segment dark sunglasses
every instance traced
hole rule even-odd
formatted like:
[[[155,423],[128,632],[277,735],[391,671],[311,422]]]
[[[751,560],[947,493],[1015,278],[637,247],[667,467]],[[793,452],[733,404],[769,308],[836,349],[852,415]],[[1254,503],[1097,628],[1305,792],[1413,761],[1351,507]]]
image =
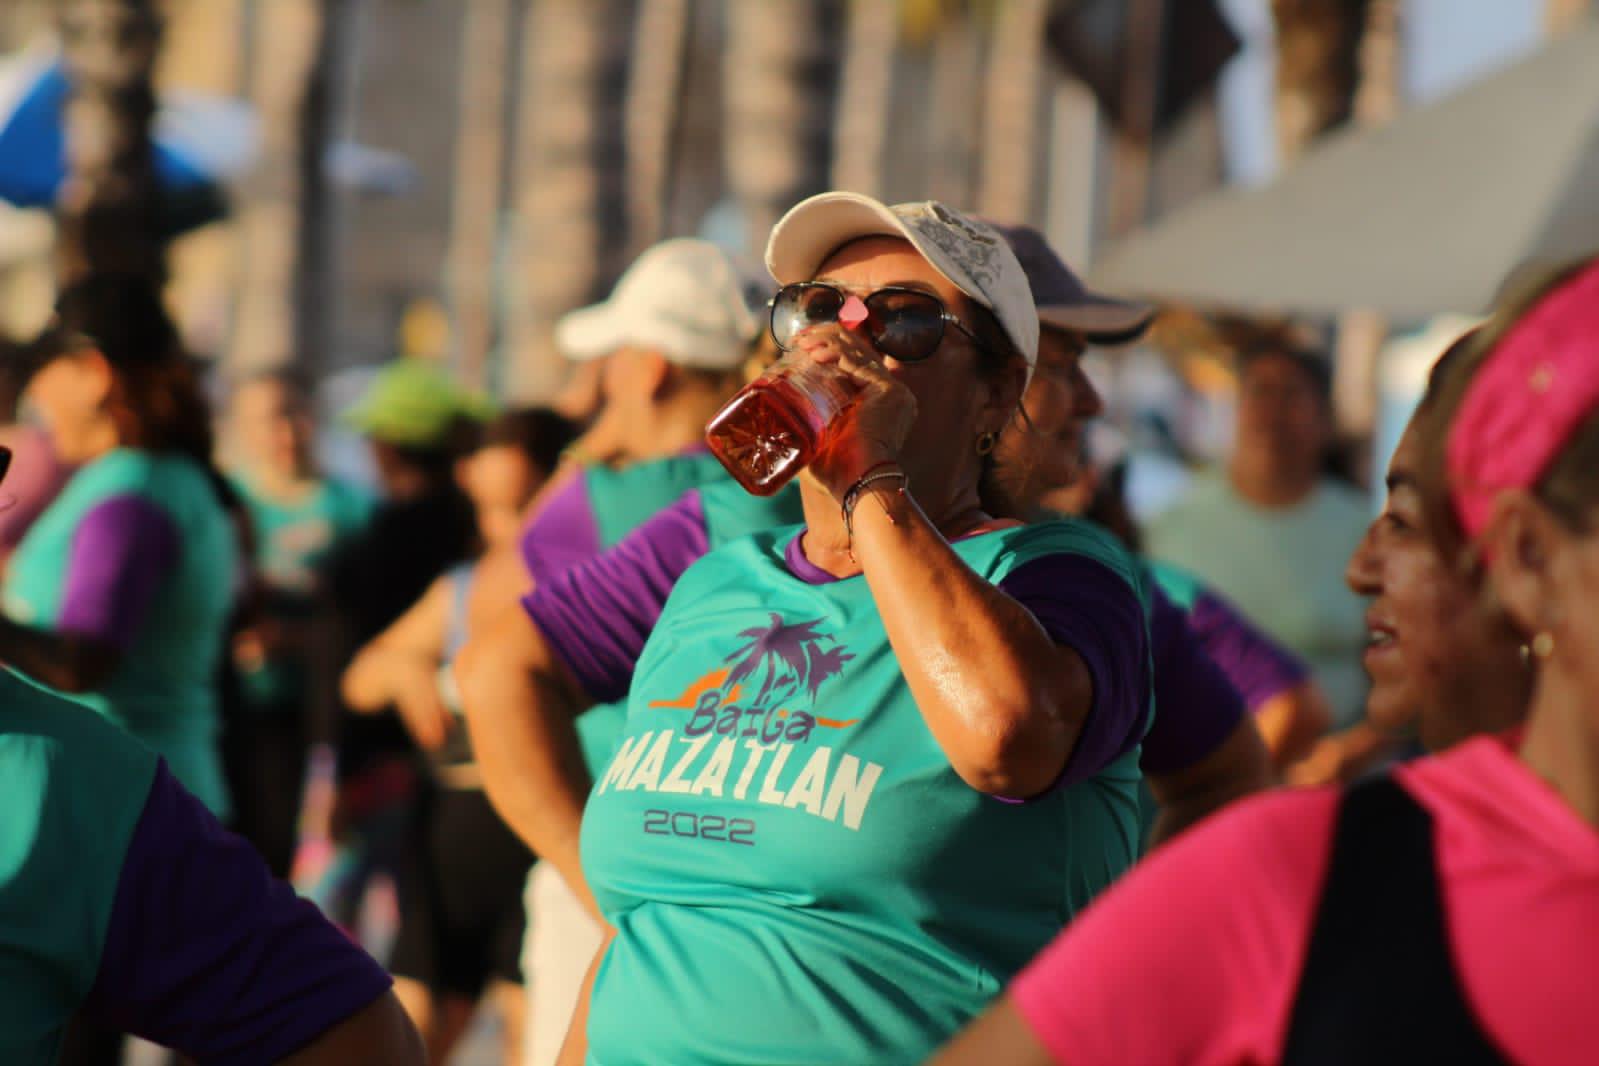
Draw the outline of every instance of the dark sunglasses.
[[[868,313],[863,328],[875,348],[884,355],[901,362],[916,362],[930,358],[942,343],[947,325],[952,325],[983,351],[987,347],[934,295],[920,290],[892,286],[879,289],[861,299]],[[841,310],[852,294],[834,285],[821,282],[799,282],[782,287],[771,302],[770,330],[776,345],[785,352],[791,350],[799,333],[809,328],[838,321]]]

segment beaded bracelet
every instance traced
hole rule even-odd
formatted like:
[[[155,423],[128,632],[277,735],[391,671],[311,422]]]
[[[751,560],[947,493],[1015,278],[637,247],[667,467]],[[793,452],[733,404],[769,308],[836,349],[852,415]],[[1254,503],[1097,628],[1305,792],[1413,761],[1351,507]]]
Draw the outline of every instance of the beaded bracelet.
[[[894,480],[899,481],[899,492],[903,495],[908,489],[908,476],[904,470],[891,463],[880,463],[869,470],[852,484],[842,497],[841,506],[846,532],[852,548],[853,538],[853,513],[861,497],[871,485],[885,481]]]

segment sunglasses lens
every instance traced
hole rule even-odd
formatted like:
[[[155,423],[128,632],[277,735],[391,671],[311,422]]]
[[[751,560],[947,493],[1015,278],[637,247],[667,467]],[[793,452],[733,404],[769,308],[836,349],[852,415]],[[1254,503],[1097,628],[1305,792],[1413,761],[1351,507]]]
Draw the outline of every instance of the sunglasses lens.
[[[828,286],[811,284],[794,284],[783,288],[774,300],[771,319],[771,328],[774,340],[780,348],[787,350],[797,335],[807,328],[835,321],[845,299],[842,293]]]
[[[881,291],[868,298],[870,314],[869,326],[874,346],[885,355],[902,362],[913,362],[931,357],[943,337],[943,306],[935,297],[922,293],[899,291]]]

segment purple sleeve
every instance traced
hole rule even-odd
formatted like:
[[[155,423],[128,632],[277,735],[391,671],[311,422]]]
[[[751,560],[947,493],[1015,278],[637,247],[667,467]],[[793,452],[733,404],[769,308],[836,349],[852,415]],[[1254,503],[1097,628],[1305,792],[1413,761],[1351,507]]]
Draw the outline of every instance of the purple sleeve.
[[[219,1066],[254,1066],[278,1061],[379,998],[392,983],[382,969],[285,883],[274,879],[250,845],[222,828],[197,800],[177,783],[162,763],[124,859],[96,981],[85,1007],[96,1020],[176,1049],[188,1057]]]
[[[1072,648],[1085,663],[1093,685],[1093,706],[1057,786],[1089,779],[1137,743],[1142,735],[1150,703],[1149,644],[1143,609],[1133,589],[1112,571],[1092,558],[1061,552],[1023,563],[1001,580],[998,587],[1030,610],[1057,644]]]
[[[587,489],[587,477],[580,470],[540,509],[524,533],[521,546],[525,564],[536,585],[542,585],[569,569],[598,555],[601,547],[597,523]]]
[[[110,498],[90,509],[73,535],[58,629],[106,641],[124,651],[133,643],[161,584],[176,565],[181,548],[181,534],[171,519],[159,506],[143,498],[129,495]]]
[[[700,493],[692,490],[645,523],[610,550],[541,584],[523,601],[528,614],[585,691],[598,702],[613,702],[625,696],[642,649],[677,579],[710,549]]]
[[[1226,601],[1207,591],[1197,597],[1189,613],[1188,623],[1206,652],[1242,695],[1246,706],[1253,713],[1271,698],[1302,683],[1308,675],[1308,668],[1298,657],[1259,630]]]
[[[1156,714],[1142,745],[1140,767],[1148,773],[1169,773],[1188,768],[1212,753],[1229,737],[1246,712],[1238,690],[1207,653],[1184,614],[1155,587],[1151,615],[1151,630]]]

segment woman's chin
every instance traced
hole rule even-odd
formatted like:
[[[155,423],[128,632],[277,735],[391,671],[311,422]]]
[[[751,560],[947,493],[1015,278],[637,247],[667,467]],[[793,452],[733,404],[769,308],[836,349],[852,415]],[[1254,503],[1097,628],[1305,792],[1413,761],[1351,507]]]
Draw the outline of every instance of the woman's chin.
[[[1417,700],[1403,692],[1379,683],[1373,686],[1368,695],[1365,707],[1365,721],[1380,732],[1399,735],[1419,721],[1420,711]]]

